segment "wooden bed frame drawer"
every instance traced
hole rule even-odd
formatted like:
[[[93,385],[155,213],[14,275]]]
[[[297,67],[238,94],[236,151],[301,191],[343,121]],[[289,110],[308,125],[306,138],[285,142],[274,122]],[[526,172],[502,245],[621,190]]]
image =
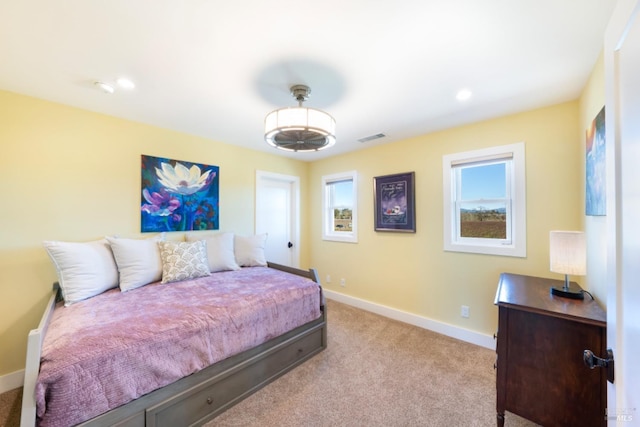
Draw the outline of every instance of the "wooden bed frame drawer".
[[[262,353],[248,360],[243,364],[221,372],[208,380],[198,385],[164,401],[146,410],[146,426],[161,427],[174,427],[178,425],[200,425],[214,417],[300,363],[322,350],[325,346],[323,328],[316,328],[302,336],[298,336],[283,342],[266,353]]]

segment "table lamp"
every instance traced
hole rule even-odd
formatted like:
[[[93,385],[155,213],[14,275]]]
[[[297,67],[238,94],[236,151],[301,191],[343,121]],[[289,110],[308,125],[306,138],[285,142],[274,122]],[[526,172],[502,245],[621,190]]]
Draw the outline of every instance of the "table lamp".
[[[584,232],[574,231],[550,231],[550,271],[565,274],[564,287],[551,287],[551,294],[557,296],[574,299],[584,299],[584,295],[581,290],[571,289],[569,281],[569,275],[586,275],[586,240]]]

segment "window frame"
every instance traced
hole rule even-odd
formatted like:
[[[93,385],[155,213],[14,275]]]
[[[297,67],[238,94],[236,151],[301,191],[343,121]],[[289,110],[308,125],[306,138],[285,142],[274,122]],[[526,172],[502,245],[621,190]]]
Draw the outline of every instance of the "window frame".
[[[357,171],[349,171],[322,176],[322,240],[352,243],[358,243],[357,224]],[[333,213],[336,206],[331,200],[330,185],[336,183],[345,181],[352,181],[352,226],[350,232],[336,232],[333,228]]]
[[[517,143],[452,154],[444,155],[443,160],[444,250],[447,251],[518,257],[526,257],[526,188],[525,145],[523,141]],[[507,231],[507,239],[475,238],[460,237],[458,227],[460,216],[459,201],[456,196],[460,192],[459,171],[463,165],[499,163],[510,160],[506,171]]]

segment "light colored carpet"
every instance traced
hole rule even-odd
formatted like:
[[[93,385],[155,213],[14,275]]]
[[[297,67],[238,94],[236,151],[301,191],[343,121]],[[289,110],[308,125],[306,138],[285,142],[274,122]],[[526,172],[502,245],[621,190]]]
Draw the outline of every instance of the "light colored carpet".
[[[211,421],[205,427],[229,427],[276,426],[281,427],[368,426],[465,426],[496,426],[495,397],[495,352],[332,301],[328,301],[328,348]],[[0,426],[17,426],[19,420],[21,388],[0,395]],[[510,427],[536,425],[507,412],[506,425]]]
[[[328,348],[303,364],[230,409],[206,425],[210,427],[255,426],[310,426],[496,426],[494,351],[463,342],[332,301],[328,301]],[[534,424],[507,412],[506,426],[536,426]]]
[[[7,392],[0,395],[0,426],[7,427],[18,427],[20,423],[20,413],[22,398],[22,388],[18,388]]]

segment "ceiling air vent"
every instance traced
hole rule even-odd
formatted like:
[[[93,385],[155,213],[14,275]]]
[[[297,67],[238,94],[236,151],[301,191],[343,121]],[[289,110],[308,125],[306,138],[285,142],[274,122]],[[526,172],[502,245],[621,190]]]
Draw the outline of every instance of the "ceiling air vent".
[[[387,136],[383,133],[379,133],[377,134],[365,137],[358,139],[359,142],[363,143],[378,139],[386,137]]]

